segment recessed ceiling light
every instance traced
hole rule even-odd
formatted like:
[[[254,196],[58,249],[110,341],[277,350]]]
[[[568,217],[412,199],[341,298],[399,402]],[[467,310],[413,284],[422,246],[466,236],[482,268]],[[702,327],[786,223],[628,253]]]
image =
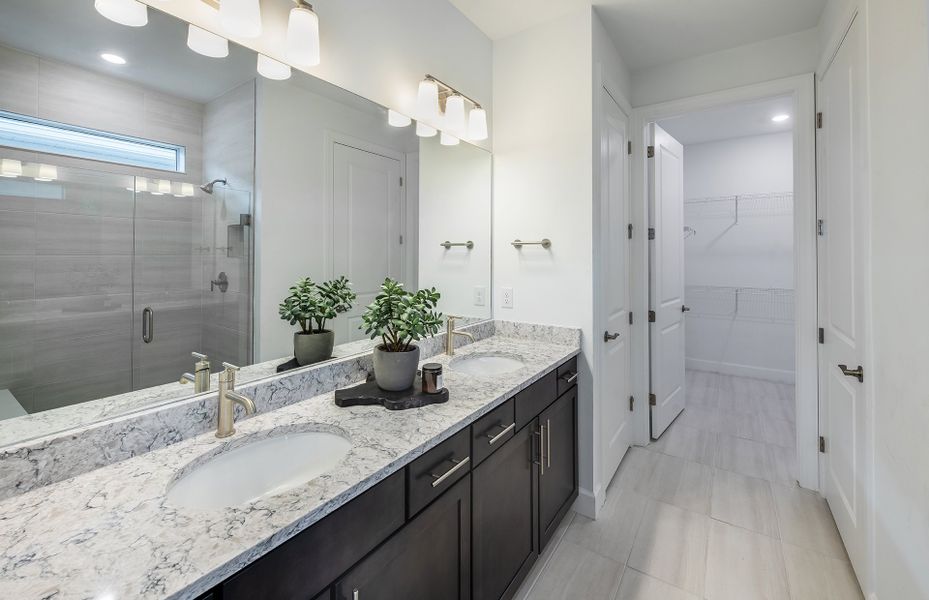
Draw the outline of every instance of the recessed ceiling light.
[[[778,114],[780,115],[776,115],[771,118],[772,121],[778,123],[786,121],[790,119],[790,115],[786,114]]]
[[[100,56],[102,59],[112,64],[121,65],[125,65],[127,61],[122,57],[118,55],[110,53],[102,53]]]

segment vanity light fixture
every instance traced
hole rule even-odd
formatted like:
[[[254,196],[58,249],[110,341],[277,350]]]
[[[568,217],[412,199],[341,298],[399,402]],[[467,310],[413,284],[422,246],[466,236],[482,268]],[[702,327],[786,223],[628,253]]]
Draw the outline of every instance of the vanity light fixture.
[[[121,56],[111,53],[101,53],[100,58],[109,63],[116,65],[124,65],[127,63],[126,59]]]
[[[110,20],[125,26],[138,27],[145,26],[148,21],[147,6],[136,0],[95,0],[94,6],[98,13]]]
[[[436,120],[440,116],[439,95],[439,89],[437,81],[429,75],[419,83],[417,99],[417,107],[416,118],[420,120]]]
[[[444,124],[446,128],[457,136],[460,136],[466,133],[467,127],[465,112],[464,99],[460,94],[455,93],[447,97],[445,111],[445,120]]]
[[[437,133],[437,129],[434,128],[420,121],[418,121],[416,125],[416,135],[420,137],[434,137]]]
[[[191,23],[188,28],[187,46],[195,52],[204,56],[214,58],[223,58],[229,56],[229,51],[228,40],[220,36],[196,26]]]
[[[22,162],[16,159],[5,159],[0,160],[0,177],[15,178],[22,175]]]
[[[292,71],[290,66],[259,53],[257,59],[257,70],[259,74],[266,78],[274,80],[286,80],[291,77]]]
[[[57,167],[53,165],[39,164],[37,174],[34,178],[35,181],[42,182],[49,182],[54,181],[58,178]]]
[[[320,61],[319,18],[314,11],[312,5],[304,0],[295,0],[296,6],[290,11],[286,39],[288,58],[299,66],[310,67],[318,65]]]
[[[440,144],[444,146],[454,146],[459,144],[460,139],[449,133],[442,131],[440,138]]]
[[[253,38],[261,35],[262,27],[260,4],[259,0],[222,0],[219,4],[219,13],[220,21],[224,29],[231,34],[247,38]]]
[[[786,121],[790,119],[790,115],[786,114],[779,114],[772,117],[771,120],[776,123],[780,123]]]
[[[413,120],[409,117],[392,109],[388,109],[388,122],[390,126],[397,127],[406,127],[410,125]]]
[[[488,138],[488,132],[486,112],[480,105],[476,105],[469,113],[469,119],[468,136],[471,141],[480,141]]]

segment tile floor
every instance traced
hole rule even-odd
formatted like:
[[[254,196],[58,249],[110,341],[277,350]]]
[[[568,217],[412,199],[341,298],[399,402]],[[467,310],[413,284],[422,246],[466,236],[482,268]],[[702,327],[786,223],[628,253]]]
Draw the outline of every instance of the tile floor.
[[[826,502],[816,494],[800,489],[795,482],[794,386],[702,372],[687,372],[688,407],[658,441],[645,448],[630,448],[610,486],[600,519],[594,521],[575,514],[566,519],[516,596],[517,600],[781,600],[860,600],[862,596]]]

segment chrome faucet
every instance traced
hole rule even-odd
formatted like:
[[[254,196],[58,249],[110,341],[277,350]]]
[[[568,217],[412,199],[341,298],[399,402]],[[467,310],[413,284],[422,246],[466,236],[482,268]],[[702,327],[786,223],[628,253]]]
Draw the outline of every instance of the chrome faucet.
[[[191,352],[192,356],[197,359],[195,367],[194,373],[183,373],[180,378],[179,383],[183,384],[194,383],[195,393],[209,392],[211,383],[210,378],[211,374],[210,369],[210,364],[207,355],[196,352]]]
[[[256,406],[253,400],[235,391],[235,374],[240,368],[223,361],[224,370],[219,374],[218,417],[216,437],[221,438],[229,437],[235,433],[234,424],[234,412],[235,404],[241,405],[245,410],[247,414],[255,414]]]
[[[457,335],[462,336],[473,342],[474,338],[472,334],[460,331],[455,331],[455,320],[463,317],[452,315],[446,315],[447,323],[446,336],[446,353],[449,357],[454,355],[454,337]]]

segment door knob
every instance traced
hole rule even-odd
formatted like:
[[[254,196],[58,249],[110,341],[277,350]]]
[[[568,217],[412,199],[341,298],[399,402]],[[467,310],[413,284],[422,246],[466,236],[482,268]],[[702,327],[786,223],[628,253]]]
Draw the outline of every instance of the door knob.
[[[841,364],[837,366],[842,372],[845,376],[857,378],[859,382],[863,382],[863,369],[861,365],[858,366],[857,369],[849,369],[847,365]]]
[[[612,335],[609,331],[605,331],[604,334],[603,338],[605,343],[607,343],[620,337],[621,333],[617,332],[618,333],[612,333]]]
[[[691,308],[685,305],[682,305],[681,309],[682,313],[690,312],[691,310]]]

